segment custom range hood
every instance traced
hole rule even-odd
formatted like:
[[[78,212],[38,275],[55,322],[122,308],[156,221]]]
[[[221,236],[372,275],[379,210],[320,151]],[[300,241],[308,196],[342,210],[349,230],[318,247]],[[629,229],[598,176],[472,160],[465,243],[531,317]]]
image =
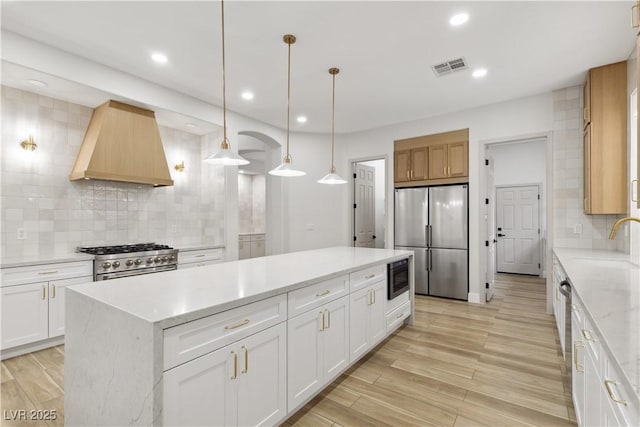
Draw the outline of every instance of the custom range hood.
[[[145,184],[157,186],[169,186],[173,185],[155,117],[153,111],[111,100],[95,108],[70,176],[70,180],[95,179]]]

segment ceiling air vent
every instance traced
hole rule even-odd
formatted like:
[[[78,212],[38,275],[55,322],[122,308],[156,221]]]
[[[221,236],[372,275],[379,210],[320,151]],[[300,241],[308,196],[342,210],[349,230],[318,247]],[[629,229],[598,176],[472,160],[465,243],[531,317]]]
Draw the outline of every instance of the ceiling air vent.
[[[458,71],[462,70],[467,69],[467,65],[464,58],[458,58],[432,66],[432,68],[437,77],[439,77]]]

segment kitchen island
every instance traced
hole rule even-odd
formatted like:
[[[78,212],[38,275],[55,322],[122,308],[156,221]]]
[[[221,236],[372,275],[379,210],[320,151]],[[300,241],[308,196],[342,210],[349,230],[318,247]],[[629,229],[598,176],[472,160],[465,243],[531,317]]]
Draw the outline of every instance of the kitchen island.
[[[411,252],[367,248],[335,247],[231,262],[198,268],[125,278],[98,284],[79,285],[67,288],[67,303],[65,358],[65,425],[117,425],[210,424],[221,425],[277,424],[293,413],[404,322],[413,322],[413,260]],[[409,291],[387,301],[387,263],[409,258]]]

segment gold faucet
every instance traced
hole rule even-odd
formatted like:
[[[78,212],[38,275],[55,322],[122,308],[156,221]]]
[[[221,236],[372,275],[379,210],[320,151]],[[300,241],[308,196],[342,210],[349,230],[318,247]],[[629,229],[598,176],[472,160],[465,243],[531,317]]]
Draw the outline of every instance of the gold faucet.
[[[640,218],[630,217],[625,217],[620,219],[615,222],[610,233],[609,238],[610,240],[614,240],[616,236],[619,226],[623,223],[629,221],[634,221],[640,223]]]

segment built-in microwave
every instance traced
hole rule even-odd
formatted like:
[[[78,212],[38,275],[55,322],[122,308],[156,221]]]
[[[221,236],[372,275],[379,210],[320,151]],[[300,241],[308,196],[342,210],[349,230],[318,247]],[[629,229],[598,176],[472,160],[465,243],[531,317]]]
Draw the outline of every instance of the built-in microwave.
[[[408,259],[405,259],[388,264],[388,288],[387,292],[388,300],[390,300],[409,290],[409,276]]]

